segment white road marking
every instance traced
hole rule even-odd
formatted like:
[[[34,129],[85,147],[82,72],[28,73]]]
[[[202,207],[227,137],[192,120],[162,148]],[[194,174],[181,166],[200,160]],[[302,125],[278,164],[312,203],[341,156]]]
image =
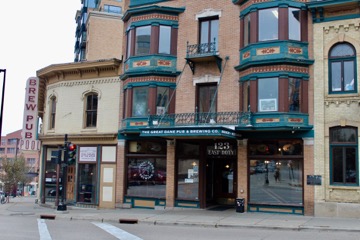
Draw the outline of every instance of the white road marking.
[[[37,219],[38,224],[38,228],[40,237],[40,240],[52,240],[52,239],[48,230],[46,223],[44,219]]]
[[[140,238],[125,231],[121,229],[106,223],[95,222],[91,222],[95,225],[100,228],[109,233],[115,237],[122,240],[144,240]]]

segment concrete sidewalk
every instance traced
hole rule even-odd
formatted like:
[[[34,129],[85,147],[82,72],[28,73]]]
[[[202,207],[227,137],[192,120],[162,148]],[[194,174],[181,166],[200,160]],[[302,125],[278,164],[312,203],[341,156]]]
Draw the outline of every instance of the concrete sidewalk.
[[[57,219],[82,220],[89,220],[109,222],[115,222],[164,225],[188,225],[210,227],[228,227],[251,228],[285,229],[292,230],[313,230],[336,231],[345,231],[360,232],[360,218],[332,218],[304,216],[285,214],[257,213],[252,212],[238,213],[234,209],[230,209],[222,211],[215,211],[199,209],[167,209],[163,210],[141,209],[116,209],[112,210],[106,209],[81,208],[70,206],[67,207],[67,211],[57,211],[53,205],[49,204],[46,205],[36,204],[34,197],[17,197],[10,200],[10,204],[6,204],[0,205],[0,214],[13,215],[35,215],[40,218],[53,217]]]

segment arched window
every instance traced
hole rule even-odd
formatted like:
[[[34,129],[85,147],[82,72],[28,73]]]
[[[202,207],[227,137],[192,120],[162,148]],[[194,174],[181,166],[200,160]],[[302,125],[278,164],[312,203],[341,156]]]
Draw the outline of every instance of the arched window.
[[[358,157],[357,128],[351,127],[335,127],[330,129],[330,156],[331,160],[330,167],[331,184],[352,185],[358,184]]]
[[[335,45],[330,49],[329,56],[329,93],[352,93],[356,92],[356,88],[357,84],[355,71],[356,71],[355,65],[356,59],[356,53],[354,48],[351,44],[347,43],[340,43]]]
[[[97,117],[98,99],[98,95],[95,93],[91,93],[86,96],[86,105],[85,118],[86,116],[85,122],[85,126],[88,127],[96,127],[97,121]]]
[[[56,97],[52,97],[51,100],[51,105],[50,103],[51,109],[50,114],[49,129],[54,129],[55,127],[56,110],[56,101],[57,103]]]

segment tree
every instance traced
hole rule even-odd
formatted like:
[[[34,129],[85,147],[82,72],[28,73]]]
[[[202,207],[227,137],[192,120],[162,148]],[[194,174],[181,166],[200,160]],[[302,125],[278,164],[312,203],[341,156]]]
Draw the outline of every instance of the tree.
[[[27,176],[28,170],[29,170],[27,166],[26,165],[25,159],[23,155],[20,155],[20,156],[14,159],[9,159],[5,156],[2,160],[2,170],[3,170],[0,174],[0,181],[3,182],[3,188],[5,192],[12,193],[17,190],[16,189],[19,182],[20,183],[25,184],[30,182],[31,178]]]

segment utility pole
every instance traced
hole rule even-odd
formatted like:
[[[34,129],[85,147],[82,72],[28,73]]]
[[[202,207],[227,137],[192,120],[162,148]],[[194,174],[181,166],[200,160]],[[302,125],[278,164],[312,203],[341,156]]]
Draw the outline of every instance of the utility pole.
[[[6,75],[6,69],[0,69],[0,73],[3,72],[3,82],[1,98],[1,102],[0,117],[0,141],[1,143],[2,130],[3,114],[4,99],[5,91]]]

